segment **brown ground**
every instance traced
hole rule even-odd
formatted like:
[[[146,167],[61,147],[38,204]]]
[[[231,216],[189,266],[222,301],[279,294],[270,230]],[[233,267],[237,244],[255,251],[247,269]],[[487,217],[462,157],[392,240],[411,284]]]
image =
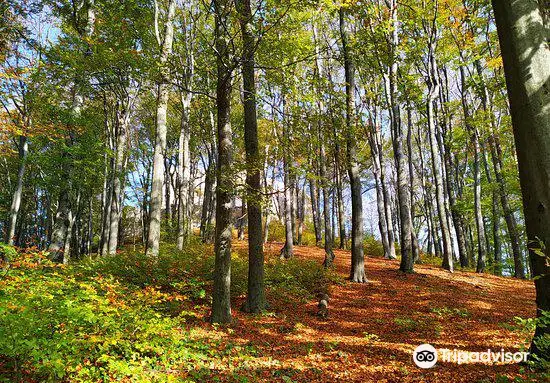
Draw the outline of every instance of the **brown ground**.
[[[417,265],[415,274],[409,275],[398,272],[399,262],[370,257],[366,260],[368,283],[335,285],[330,288],[329,318],[325,320],[316,316],[318,302],[312,301],[304,305],[276,302],[272,308],[274,315],[252,316],[241,313],[238,308],[242,301],[233,302],[235,323],[217,331],[222,342],[229,341],[259,350],[256,357],[248,362],[238,362],[241,368],[237,373],[251,377],[248,381],[314,382],[494,382],[498,376],[515,377],[521,372],[518,364],[499,365],[440,363],[427,371],[414,366],[411,352],[421,343],[429,343],[438,348],[457,349],[471,351],[499,350],[516,351],[525,343],[525,335],[509,327],[517,316],[525,318],[534,316],[535,312],[533,282],[458,271],[451,274],[435,266]],[[336,271],[345,277],[349,274],[350,252],[337,250],[335,263]],[[295,256],[323,261],[323,249],[308,247],[295,247]],[[213,367],[212,380],[234,381],[229,360],[227,369]],[[276,256],[281,244],[269,244],[265,251],[270,256]],[[212,328],[204,323],[204,330],[212,334]],[[237,242],[235,246],[243,250],[244,242]],[[242,369],[243,364],[249,365],[248,372]]]

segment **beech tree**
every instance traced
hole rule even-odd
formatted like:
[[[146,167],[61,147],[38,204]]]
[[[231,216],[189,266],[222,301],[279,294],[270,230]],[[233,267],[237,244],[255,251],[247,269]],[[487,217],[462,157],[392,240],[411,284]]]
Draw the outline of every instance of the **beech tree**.
[[[550,100],[549,80],[550,76],[550,52],[547,45],[548,29],[548,8],[542,3],[523,1],[492,1],[504,65],[518,160],[520,178],[523,196],[523,205],[532,273],[535,278],[537,313],[540,317],[543,311],[550,311],[550,268],[548,264],[550,236],[550,201],[549,197],[550,183],[546,169],[550,167],[550,114],[549,110]],[[540,322],[537,327],[531,348],[533,354],[546,358],[550,356],[549,348],[542,348],[540,341],[550,333],[548,326]]]

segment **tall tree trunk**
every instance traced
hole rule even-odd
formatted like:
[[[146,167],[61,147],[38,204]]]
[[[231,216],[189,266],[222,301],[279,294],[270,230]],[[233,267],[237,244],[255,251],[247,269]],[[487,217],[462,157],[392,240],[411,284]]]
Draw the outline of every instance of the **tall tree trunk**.
[[[87,232],[85,249],[85,253],[86,255],[90,255],[91,253],[93,241],[94,232],[93,231],[93,197],[89,197],[88,218],[88,225]]]
[[[70,204],[68,187],[63,187],[58,200],[58,205],[52,230],[51,241],[48,250],[51,259],[58,262],[63,260],[62,254],[67,236],[69,220]]]
[[[400,270],[404,272],[413,272],[414,262],[414,257],[412,243],[412,223],[410,193],[410,184],[408,170],[406,163],[406,156],[404,148],[405,137],[403,131],[401,117],[401,110],[399,105],[397,84],[398,66],[398,48],[399,42],[398,15],[397,11],[398,5],[396,0],[392,0],[390,10],[392,27],[390,39],[391,56],[391,64],[387,75],[386,88],[387,96],[391,111],[390,110],[394,155],[397,173],[397,187],[399,214],[400,232],[400,247],[401,257]]]
[[[309,177],[309,185],[310,197],[312,213],[312,217],[317,247],[321,243],[322,237],[320,226],[319,211],[319,202],[317,196],[318,195],[316,181],[314,177]]]
[[[280,257],[283,259],[287,259],[293,257],[293,234],[292,227],[291,204],[291,194],[289,168],[289,156],[285,152],[283,161],[284,183],[284,215],[285,237],[285,244],[281,250]],[[289,127],[284,127],[283,135],[287,136],[286,135],[286,131]]]
[[[495,177],[498,186],[498,190],[500,197],[500,201],[510,241],[514,263],[514,276],[517,278],[525,278],[525,274],[522,253],[520,249],[520,238],[516,220],[509,203],[507,188],[502,169],[502,164],[503,156],[499,138],[496,132],[495,119],[489,95],[480,61],[476,60],[474,64],[478,75],[482,82],[482,89],[481,100],[484,111],[489,113],[490,119],[491,134],[489,144]]]
[[[296,174],[291,171],[289,180],[290,182],[290,188],[289,193],[290,191],[291,211],[290,209],[291,215],[291,226],[293,241],[293,245],[297,245],[296,230],[296,206],[297,202],[296,197]],[[292,140],[292,138],[289,139]]]
[[[299,188],[299,196],[297,196],[299,209],[298,211],[299,215],[299,219],[298,234],[297,232],[298,237],[298,241],[297,241],[300,246],[303,244],[303,231],[305,223],[305,194],[306,182],[305,179],[302,187],[301,190]]]
[[[384,205],[387,228],[389,249],[389,254],[388,259],[396,259],[395,238],[394,222],[392,212],[392,201],[390,193],[389,188],[388,182],[386,181],[385,168],[385,164],[382,149],[381,137],[379,137],[379,153],[381,169],[380,175],[381,189],[382,187]]]
[[[155,257],[159,252],[161,226],[162,206],[162,190],[164,182],[164,158],[166,147],[167,125],[167,116],[168,100],[170,88],[169,84],[170,78],[168,65],[168,59],[172,51],[174,29],[173,20],[175,14],[176,4],[176,0],[169,0],[167,15],[164,27],[163,40],[157,34],[157,42],[161,49],[161,53],[159,62],[160,68],[160,78],[157,84],[157,102],[155,143],[153,161],[153,172],[151,193],[150,200],[150,215],[147,246],[147,255]],[[155,7],[157,7],[156,0]]]
[[[450,101],[448,81],[446,81],[444,89],[441,89],[440,94],[442,109],[441,117],[443,128],[442,140],[443,164],[446,175],[445,179],[446,193],[448,197],[449,207],[451,218],[453,225],[449,225],[449,227],[453,226],[455,230],[459,259],[461,267],[468,267],[468,258],[463,225],[464,219],[457,206],[457,194],[456,190],[458,186],[458,176],[453,169],[454,161],[453,152],[450,145],[452,131],[453,127],[453,117],[446,105]],[[444,67],[442,71],[445,76],[445,80],[448,80],[447,69]]]
[[[382,171],[380,161],[379,152],[378,154],[379,147],[376,136],[378,134],[378,128],[373,121],[368,136],[373,162],[373,172],[375,180],[378,218],[378,224],[384,251],[384,258],[389,259],[396,259],[395,254],[392,255],[388,238],[388,230],[386,214],[383,188],[381,180],[381,175]]]
[[[110,201],[111,203],[109,223],[108,255],[115,255],[118,245],[119,223],[121,218],[123,206],[123,180],[125,176],[126,153],[127,137],[127,124],[126,113],[128,113],[124,106],[119,106],[123,110],[117,110],[117,119],[115,135],[116,139],[115,160],[113,171],[112,195]]]
[[[266,202],[265,208],[263,210],[263,214],[265,217],[265,224],[263,232],[263,244],[267,243],[269,234],[269,226],[271,214],[272,198],[267,198],[265,202]],[[268,181],[267,182],[268,176],[267,177],[268,169],[268,163],[269,151],[270,145],[266,143],[264,151],[264,162],[262,167],[263,185],[265,195],[268,195],[269,190]]]
[[[200,234],[201,238],[204,243],[209,242],[211,228],[209,226],[209,213],[213,204],[213,195],[215,192],[215,181],[216,173],[215,175],[216,163],[213,155],[209,154],[208,164],[205,171],[205,177],[203,197],[201,213],[200,230]]]
[[[433,174],[436,192],[436,199],[439,222],[441,232],[443,249],[442,248],[443,258],[442,268],[453,272],[453,253],[450,233],[447,218],[443,185],[443,178],[440,153],[437,138],[436,126],[434,112],[434,105],[437,99],[439,92],[438,72],[435,55],[435,47],[434,36],[430,37],[428,60],[428,96],[426,105],[428,120],[428,130],[431,154]]]
[[[217,141],[218,153],[216,175],[217,180],[216,193],[215,263],[214,270],[214,281],[211,323],[231,323],[230,287],[231,280],[232,213],[231,206],[233,183],[233,173],[232,169],[233,147],[232,130],[230,121],[232,78],[232,63],[229,42],[229,19],[231,11],[230,0],[214,0],[215,22],[215,45],[217,53],[217,87],[216,91],[217,111]]]
[[[246,158],[246,182],[247,186],[246,195],[248,222],[248,242],[249,262],[247,298],[244,311],[255,313],[260,312],[266,308],[264,280],[264,260],[262,230],[261,187],[261,160],[259,150],[256,102],[256,89],[254,64],[255,44],[256,40],[254,34],[253,18],[251,9],[250,0],[237,0],[243,45],[243,55],[242,70],[244,97],[244,135]]]
[[[67,237],[69,220],[70,204],[70,171],[66,169],[67,165],[62,163],[61,168],[62,182],[55,219],[52,229],[51,242],[48,248],[51,258],[60,261],[62,260],[61,251],[62,253]],[[89,38],[93,34],[95,26],[95,5],[94,0],[84,0],[83,4],[86,8],[86,23],[83,29],[79,31],[79,36],[81,40],[85,42],[86,38]],[[78,93],[77,84],[83,79],[77,78],[73,87],[73,91],[72,112],[73,116],[80,116],[82,105],[84,101],[83,97]],[[63,153],[63,157],[67,157],[67,153]]]
[[[469,107],[469,102],[468,98],[469,92],[467,88],[465,70],[464,66],[460,66],[461,86],[461,95],[462,105],[466,127],[468,132],[470,132],[474,153],[474,172],[473,176],[474,182],[474,210],[478,242],[478,255],[476,271],[480,273],[484,271],[487,256],[486,247],[486,238],[481,203],[481,181],[480,158],[480,152],[479,133],[476,127],[472,126],[472,116]]]
[[[414,174],[414,167],[412,137],[413,133],[412,112],[412,108],[408,106],[407,113],[407,143],[408,159],[407,157],[409,176],[410,207],[411,227],[411,237],[412,253],[413,263],[417,261],[420,257],[420,252],[418,240],[414,227],[415,210],[414,197],[414,183],[415,179]]]
[[[550,266],[548,260],[550,256],[550,172],[550,114],[548,110],[550,103],[550,51],[547,44],[548,36],[548,26],[537,3],[530,1],[492,0],[503,60],[519,167],[520,182],[522,190],[526,229],[531,263],[532,275],[535,279],[537,311],[539,316],[545,311],[550,311]],[[550,360],[550,347],[542,347],[538,340],[550,334],[550,327],[540,321],[536,329],[531,348],[532,354]]]
[[[13,195],[10,211],[10,216],[8,234],[8,244],[13,247],[15,237],[17,220],[21,204],[24,176],[28,152],[28,141],[26,136],[22,135],[19,138],[19,161],[20,159],[16,188]]]
[[[321,126],[319,126],[319,131],[320,153],[319,157],[320,165],[320,170],[321,186],[323,198],[323,206],[324,228],[325,235],[324,242],[325,258],[323,264],[326,267],[331,267],[335,257],[333,250],[333,231],[331,225],[330,195],[327,183],[328,183],[326,171],[326,160],[325,147],[323,142],[324,138],[321,132]]]
[[[341,249],[346,249],[346,226],[344,216],[344,198],[342,188],[342,175],[341,173],[342,167],[340,164],[340,145],[338,142],[338,138],[336,134],[336,126],[334,126],[334,141],[335,139],[334,148],[334,172],[336,180],[336,200],[338,211],[338,215],[339,243],[338,247]]]
[[[64,245],[63,252],[63,264],[67,265],[69,263],[71,256],[71,250],[73,234],[75,223],[78,213],[80,203],[80,199],[81,193],[79,189],[77,193],[76,203],[76,207],[77,211],[69,210],[68,214],[68,218],[67,233]]]
[[[190,223],[188,214],[189,208],[188,203],[189,197],[190,171],[191,164],[189,142],[190,144],[190,126],[189,121],[190,107],[192,95],[190,92],[186,92],[181,96],[182,106],[182,112],[178,152],[178,200],[178,225],[177,246],[178,250],[182,250],[186,239],[187,227]],[[187,85],[191,83],[191,76],[188,76]],[[188,68],[189,71],[193,70]]]
[[[319,143],[319,169],[320,187],[323,199],[323,212],[324,234],[324,242],[325,258],[323,264],[326,268],[332,265],[335,256],[333,250],[333,230],[331,225],[330,195],[328,182],[326,160],[327,162],[324,140],[326,139],[324,130],[323,117],[325,113],[323,100],[318,99],[317,104],[317,139]],[[313,34],[315,42],[315,49],[316,53],[315,60],[315,76],[318,82],[321,83],[323,73],[319,55],[319,47],[316,28],[314,24],[313,29]]]
[[[336,195],[337,211],[338,218],[339,236],[339,249],[345,249],[346,243],[346,234],[344,214],[343,188],[342,185],[342,177],[341,170],[342,172],[341,162],[340,145],[335,123],[333,123],[334,152],[334,166]],[[333,113],[330,114],[333,116]]]
[[[357,157],[356,137],[355,90],[354,64],[351,57],[348,39],[348,33],[346,28],[345,13],[344,8],[340,7],[339,12],[339,22],[340,34],[342,41],[342,49],[344,60],[344,66],[346,86],[346,129],[347,165],[351,189],[352,211],[352,226],[351,237],[352,241],[350,278],[352,282],[362,283],[366,282],[363,242],[363,217],[362,194],[362,186],[360,176],[360,169]]]

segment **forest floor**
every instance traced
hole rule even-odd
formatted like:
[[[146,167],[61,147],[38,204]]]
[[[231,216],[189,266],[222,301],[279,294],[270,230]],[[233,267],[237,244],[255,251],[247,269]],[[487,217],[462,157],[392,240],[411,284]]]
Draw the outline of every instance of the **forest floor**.
[[[526,378],[523,369],[519,364],[465,364],[438,362],[435,367],[425,370],[416,367],[412,359],[412,352],[419,344],[428,343],[439,349],[457,349],[467,351],[519,351],[525,344],[527,336],[515,327],[515,317],[532,318],[535,313],[535,292],[532,282],[483,274],[457,271],[451,274],[436,266],[416,265],[414,275],[398,272],[399,262],[369,257],[366,261],[368,284],[357,284],[346,281],[330,287],[329,317],[324,319],[317,316],[317,300],[303,305],[285,302],[272,302],[272,315],[251,316],[238,311],[243,299],[234,302],[234,322],[230,327],[220,328],[222,338],[254,348],[256,356],[247,373],[253,381],[318,382],[506,382],[518,377]],[[350,251],[336,250],[335,268],[342,277],[347,277],[350,265]],[[296,246],[295,256],[322,261],[325,253],[321,248]],[[277,257],[282,244],[270,243],[266,247],[267,257]],[[246,253],[246,244],[238,241],[235,246],[239,253]],[[226,380],[220,370],[211,375]]]
[[[532,281],[459,271],[451,274],[434,265],[416,265],[414,275],[398,272],[399,262],[370,256],[366,260],[367,284],[349,283],[350,251],[336,250],[334,268],[326,272],[321,266],[325,250],[315,247],[295,246],[295,260],[284,262],[277,260],[282,243],[268,243],[265,248],[267,297],[270,305],[266,313],[251,315],[239,311],[245,298],[247,267],[247,243],[235,240],[232,267],[233,322],[227,326],[208,323],[213,262],[212,246],[197,242],[182,251],[177,251],[174,245],[165,244],[158,259],[145,256],[141,249],[126,249],[115,257],[84,259],[68,266],[48,264],[42,252],[10,250],[14,260],[0,277],[0,382],[226,382],[244,383],[249,382],[460,382],[469,383],[540,382],[545,377],[532,374],[520,364],[463,364],[439,360],[432,369],[422,369],[413,364],[412,353],[417,346],[428,343],[440,350],[515,352],[523,349],[532,334],[525,322],[535,315],[535,293]],[[330,298],[327,318],[318,317],[316,292],[328,290]]]

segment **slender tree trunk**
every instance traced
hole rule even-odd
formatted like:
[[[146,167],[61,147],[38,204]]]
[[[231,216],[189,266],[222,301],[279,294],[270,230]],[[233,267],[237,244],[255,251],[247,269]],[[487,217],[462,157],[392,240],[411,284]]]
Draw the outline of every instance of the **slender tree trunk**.
[[[428,120],[428,130],[432,162],[432,166],[436,193],[436,199],[439,222],[443,245],[442,254],[443,252],[443,260],[442,267],[447,270],[453,272],[453,253],[451,240],[446,213],[445,199],[443,187],[443,178],[440,154],[438,148],[437,136],[434,112],[434,104],[438,96],[439,90],[438,73],[435,55],[435,44],[431,39],[429,45],[428,65],[429,69],[428,82],[428,97],[426,105]]]
[[[381,188],[382,188],[384,205],[386,220],[388,237],[389,249],[389,254],[388,259],[396,259],[395,239],[394,222],[392,212],[392,201],[389,189],[388,182],[386,181],[385,170],[385,165],[382,150],[382,145],[380,137],[379,144],[379,152],[381,168],[380,176]]]
[[[345,12],[342,6],[339,10],[339,21],[340,33],[342,41],[342,50],[344,58],[344,66],[346,85],[346,129],[347,165],[351,189],[352,211],[352,230],[351,234],[352,244],[351,254],[352,258],[351,263],[350,278],[352,282],[362,283],[366,282],[363,242],[363,217],[362,194],[362,186],[360,176],[360,169],[357,157],[356,136],[355,91],[354,64],[349,50],[348,33],[346,27]]]
[[[319,126],[319,131],[320,153],[319,157],[320,163],[320,176],[322,184],[321,186],[323,198],[323,210],[325,239],[324,242],[325,258],[323,264],[326,267],[331,267],[335,257],[333,250],[333,231],[331,225],[330,195],[327,184],[326,163],[326,157],[324,143],[323,144],[324,137],[322,137],[321,126]]]
[[[531,264],[532,275],[535,279],[537,311],[539,316],[545,311],[550,311],[550,268],[548,260],[550,256],[550,172],[550,114],[548,110],[550,103],[550,64],[550,51],[547,44],[548,36],[548,26],[537,2],[528,1],[492,0],[503,60],[519,167],[520,183],[522,189],[525,220]],[[539,339],[550,334],[550,327],[540,321],[536,329],[530,352],[549,361],[550,348],[541,346]]]
[[[209,213],[213,204],[213,198],[215,183],[215,171],[216,165],[214,160],[214,156],[209,154],[208,165],[206,169],[202,206],[201,212],[200,233],[201,238],[203,242],[207,243],[210,236],[209,217]]]
[[[309,187],[311,204],[312,212],[312,218],[313,222],[316,241],[318,247],[321,242],[322,238],[320,226],[319,211],[319,202],[317,196],[317,188],[316,181],[312,176],[309,180]]]
[[[116,147],[115,164],[113,170],[113,174],[112,195],[110,199],[111,204],[109,221],[108,254],[115,256],[118,244],[119,223],[121,218],[123,206],[123,180],[125,176],[126,153],[127,137],[126,114],[127,112],[123,106],[123,110],[117,110],[117,120],[115,136],[116,138]]]
[[[240,216],[238,219],[238,234],[237,236],[239,240],[244,240],[245,238],[245,227],[247,224],[247,207],[246,198],[248,198],[244,196],[242,197],[241,206],[241,211]]]
[[[293,241],[293,245],[297,245],[296,232],[296,217],[297,219],[296,212],[296,175],[292,171],[289,178],[290,184],[290,188],[289,193],[290,191],[291,211],[290,209],[291,215],[291,226]]]
[[[104,193],[106,194],[104,203],[105,205],[102,211],[102,226],[100,248],[100,253],[103,257],[108,254],[109,239],[111,226],[110,223],[111,212],[112,204],[111,206],[112,194],[112,180],[110,180],[111,185],[107,184]]]
[[[488,112],[490,116],[491,136],[490,135],[489,145],[493,167],[500,197],[500,201],[510,241],[514,263],[514,276],[517,278],[525,278],[525,273],[523,263],[523,257],[520,248],[520,238],[516,220],[509,203],[506,185],[502,170],[502,162],[503,156],[499,138],[496,131],[494,116],[487,87],[485,81],[480,61],[476,59],[475,64],[476,70],[482,82],[482,87],[483,91],[481,95],[482,106],[485,112]]]
[[[19,138],[19,157],[20,161],[17,180],[16,188],[13,195],[10,211],[10,216],[8,234],[8,244],[13,247],[15,238],[17,220],[20,208],[23,189],[23,184],[25,171],[28,152],[28,141],[26,136],[21,135]]]
[[[324,130],[323,117],[325,110],[323,101],[320,98],[317,102],[317,139],[319,143],[319,169],[320,187],[323,199],[323,212],[324,234],[324,242],[325,258],[323,264],[326,267],[330,267],[334,261],[333,242],[333,230],[331,226],[330,194],[328,184],[325,147],[324,140],[326,139]],[[319,55],[319,50],[316,26],[314,24],[313,29],[316,53],[315,60],[315,76],[320,83],[322,77],[322,68]]]
[[[167,125],[167,116],[168,100],[170,88],[169,84],[170,78],[168,65],[168,59],[172,51],[174,29],[173,20],[175,14],[176,4],[176,0],[169,0],[168,5],[167,17],[165,23],[165,28],[162,42],[158,37],[158,43],[161,48],[161,54],[159,62],[160,66],[160,78],[157,84],[157,100],[156,123],[155,144],[153,160],[153,172],[151,193],[150,200],[150,215],[147,246],[147,255],[155,257],[158,256],[160,241],[162,206],[162,190],[164,182],[164,158],[166,147]]]
[[[254,64],[255,40],[250,0],[237,0],[243,45],[243,57],[242,70],[244,97],[244,135],[246,158],[246,182],[247,186],[246,195],[248,223],[249,262],[247,298],[244,311],[258,313],[266,308],[264,280],[264,260],[262,230],[261,187],[261,160],[259,150],[256,102],[256,89]]]
[[[415,214],[414,192],[415,186],[415,181],[413,151],[412,138],[413,132],[412,113],[412,109],[410,106],[407,111],[407,145],[408,157],[407,159],[408,163],[409,179],[410,205],[411,227],[412,257],[413,257],[413,263],[417,261],[420,257],[420,250],[417,236],[415,232],[414,222]]]
[[[226,0],[214,0],[215,22],[215,45],[217,53],[217,88],[216,92],[217,110],[217,138],[218,156],[217,160],[216,213],[215,250],[214,283],[211,322],[216,323],[231,323],[230,285],[231,281],[232,212],[230,208],[232,199],[233,181],[232,161],[233,155],[233,145],[232,130],[230,121],[232,78],[232,66],[229,43],[229,20],[231,9],[230,2]]]
[[[336,124],[333,124],[334,150],[334,165],[336,194],[337,210],[338,219],[339,235],[339,249],[345,249],[346,243],[346,234],[344,214],[344,206],[343,197],[342,178],[341,171],[342,169],[340,161],[341,156],[340,153],[340,145],[339,140],[336,129]]]
[[[267,243],[268,239],[269,231],[269,226],[271,214],[272,198],[266,198],[266,204],[263,210],[263,214],[265,217],[265,224],[263,232],[263,244]],[[265,195],[268,195],[269,190],[267,178],[268,179],[267,173],[268,171],[268,166],[269,148],[271,147],[266,143],[264,151],[264,161],[262,169],[264,191]]]
[[[300,191],[298,201],[299,199],[299,216],[298,237],[298,245],[302,246],[303,242],[303,231],[305,223],[305,194],[306,182],[304,179],[304,183]]]
[[[51,259],[55,261],[62,261],[62,253],[64,248],[65,240],[67,236],[70,206],[69,196],[67,188],[63,186],[58,201],[58,205],[52,230],[51,241],[48,250]]]
[[[61,254],[63,250],[67,236],[69,220],[70,204],[70,171],[65,167],[68,165],[62,164],[61,166],[62,182],[55,219],[52,229],[51,242],[48,248],[50,254],[50,258],[59,261],[63,260]],[[94,0],[85,0],[82,4],[86,6],[86,23],[83,30],[79,31],[79,38],[84,41],[93,34],[95,25],[95,8]],[[78,93],[76,84],[82,80],[77,78],[73,90],[72,113],[75,116],[80,116],[81,108],[84,101],[83,97]],[[63,153],[63,157],[67,158],[67,153]],[[69,242],[72,239],[68,238]]]
[[[189,224],[189,217],[187,213],[189,210],[188,201],[189,197],[190,171],[191,166],[189,145],[190,139],[190,126],[189,121],[190,107],[192,95],[190,92],[186,92],[181,96],[182,106],[182,112],[180,133],[179,137],[178,160],[178,197],[179,201],[178,216],[178,227],[177,246],[178,250],[182,250],[186,239],[187,227]],[[187,81],[188,87],[191,81],[191,75],[189,75]],[[188,68],[189,71],[193,70]]]
[[[67,233],[64,245],[63,252],[63,264],[67,265],[69,263],[71,256],[71,250],[73,234],[74,228],[78,213],[78,211],[74,212],[70,209],[68,213],[68,218]],[[81,192],[80,193],[80,189],[77,193],[76,204],[76,208],[79,209]]]
[[[86,256],[91,254],[94,233],[93,232],[93,197],[90,197],[89,201],[88,214],[88,224],[86,241],[85,252]]]
[[[479,132],[472,124],[472,118],[469,107],[468,100],[468,96],[469,94],[466,83],[466,78],[464,66],[460,66],[461,84],[462,85],[461,94],[462,106],[467,130],[470,132],[474,153],[474,172],[473,176],[474,180],[474,208],[476,227],[478,239],[478,256],[476,270],[479,273],[484,272],[487,255],[486,248],[486,238],[481,203],[481,181],[480,158]]]
[[[397,7],[398,7],[397,1],[391,0],[391,22],[393,27],[390,38],[392,61],[390,66],[386,83],[386,91],[391,110],[390,114],[393,140],[394,157],[397,173],[397,187],[399,214],[400,232],[400,247],[401,257],[400,270],[404,272],[413,272],[414,262],[414,257],[412,243],[412,223],[410,193],[410,183],[404,146],[405,139],[402,126],[401,115],[401,111],[399,105],[397,84],[398,64],[398,52],[399,36]]]
[[[384,258],[389,259],[395,259],[395,255],[392,256],[388,239],[388,228],[386,218],[384,195],[381,179],[381,172],[382,172],[378,150],[378,144],[376,138],[378,127],[373,123],[370,130],[372,130],[368,136],[373,162],[373,172],[375,180],[377,203],[378,221],[380,233],[384,251]]]
[[[282,259],[287,259],[293,257],[293,234],[292,227],[291,204],[290,176],[289,173],[290,172],[289,165],[289,155],[285,153],[283,162],[284,182],[284,213],[285,235],[285,243],[282,249],[280,255]],[[284,127],[285,131],[289,127]]]

